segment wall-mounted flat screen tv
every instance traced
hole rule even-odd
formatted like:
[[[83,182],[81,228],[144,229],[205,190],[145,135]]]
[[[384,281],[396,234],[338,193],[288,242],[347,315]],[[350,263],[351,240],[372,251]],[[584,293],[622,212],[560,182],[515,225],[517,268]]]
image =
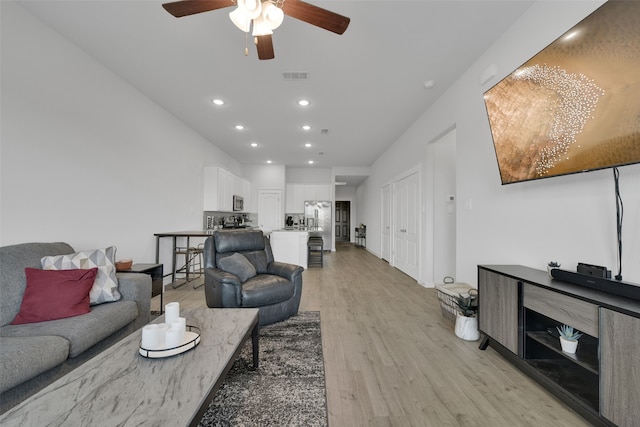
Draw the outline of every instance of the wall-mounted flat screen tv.
[[[505,184],[630,164],[640,162],[640,1],[610,0],[486,92],[484,98],[502,182]]]

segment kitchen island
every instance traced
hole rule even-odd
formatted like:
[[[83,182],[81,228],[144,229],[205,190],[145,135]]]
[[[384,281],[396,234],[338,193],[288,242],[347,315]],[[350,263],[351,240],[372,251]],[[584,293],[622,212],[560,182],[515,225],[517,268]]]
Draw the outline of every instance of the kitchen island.
[[[297,228],[273,230],[270,235],[270,241],[275,262],[276,261],[298,265],[307,268],[307,249],[308,231]]]

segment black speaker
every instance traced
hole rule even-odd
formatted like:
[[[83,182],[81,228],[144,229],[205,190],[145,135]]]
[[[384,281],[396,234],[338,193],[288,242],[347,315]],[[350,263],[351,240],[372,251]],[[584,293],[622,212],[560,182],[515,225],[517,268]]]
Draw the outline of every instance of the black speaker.
[[[629,298],[640,301],[640,285],[635,283],[618,281],[569,271],[555,268],[551,270],[551,274],[554,279],[589,288]]]
[[[585,263],[578,263],[577,268],[577,272],[581,274],[592,276],[600,278],[611,279],[611,271],[606,269],[606,267],[587,264]]]

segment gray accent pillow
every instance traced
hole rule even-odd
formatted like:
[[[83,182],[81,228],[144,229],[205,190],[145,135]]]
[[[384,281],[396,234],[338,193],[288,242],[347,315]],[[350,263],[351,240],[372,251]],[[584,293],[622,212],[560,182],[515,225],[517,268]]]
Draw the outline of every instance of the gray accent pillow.
[[[241,254],[236,252],[232,255],[221,259],[218,262],[218,267],[224,271],[238,276],[241,282],[244,282],[251,278],[256,276],[256,270],[252,263],[247,258]]]
[[[98,268],[98,272],[89,295],[91,305],[95,305],[107,302],[111,302],[120,300],[121,296],[118,289],[118,281],[116,275],[115,259],[116,247],[112,246],[107,248],[74,253],[66,255],[50,256],[46,256],[41,259],[41,265],[44,270],[61,270]]]

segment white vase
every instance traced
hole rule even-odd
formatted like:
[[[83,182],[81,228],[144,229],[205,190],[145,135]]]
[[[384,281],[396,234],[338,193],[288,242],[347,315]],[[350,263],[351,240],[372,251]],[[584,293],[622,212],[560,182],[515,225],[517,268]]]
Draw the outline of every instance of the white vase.
[[[573,340],[573,341],[565,339],[561,335],[560,339],[562,350],[563,352],[572,354],[576,352],[578,344],[578,340]]]
[[[456,336],[464,340],[469,341],[476,341],[480,338],[480,334],[478,328],[478,321],[477,317],[469,317],[463,316],[458,313],[456,316],[455,331]]]

